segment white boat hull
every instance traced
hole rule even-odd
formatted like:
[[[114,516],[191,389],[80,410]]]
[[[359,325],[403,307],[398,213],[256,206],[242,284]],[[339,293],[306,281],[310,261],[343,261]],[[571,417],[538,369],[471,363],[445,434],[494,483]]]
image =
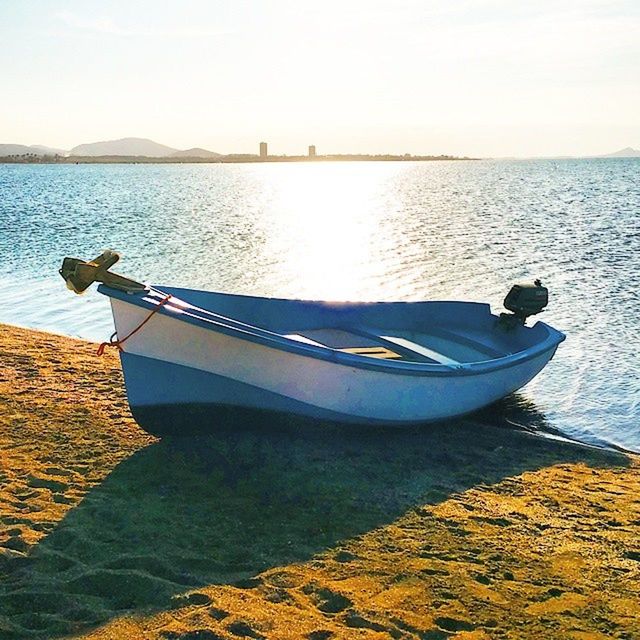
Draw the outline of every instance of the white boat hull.
[[[436,421],[471,412],[494,402],[523,386],[541,371],[556,352],[557,343],[536,356],[493,371],[443,376],[384,371],[347,365],[272,347],[182,321],[180,313],[158,314],[140,331],[132,335],[123,345],[122,360],[129,402],[135,416],[145,429],[156,433],[177,432],[192,427],[212,429],[220,415],[215,409],[237,408],[266,410],[299,414],[317,418],[350,422],[401,424]],[[148,309],[111,297],[117,335],[126,336],[143,322],[149,314]]]

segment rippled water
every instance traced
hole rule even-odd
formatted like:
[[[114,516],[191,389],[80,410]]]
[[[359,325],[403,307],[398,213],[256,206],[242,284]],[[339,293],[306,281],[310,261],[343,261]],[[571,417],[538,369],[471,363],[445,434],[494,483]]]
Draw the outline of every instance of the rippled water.
[[[544,161],[401,163],[325,163],[226,165],[0,165],[0,321],[101,340],[112,332],[107,300],[93,291],[79,299],[68,292],[56,271],[64,255],[92,258],[106,248],[120,249],[125,258],[116,271],[157,284],[171,284],[259,295],[337,299],[465,299],[491,302],[497,311],[512,282],[540,276],[552,293],[544,320],[568,334],[553,361],[521,394],[529,403],[528,415],[547,426],[584,441],[616,443],[640,451],[640,159]]]

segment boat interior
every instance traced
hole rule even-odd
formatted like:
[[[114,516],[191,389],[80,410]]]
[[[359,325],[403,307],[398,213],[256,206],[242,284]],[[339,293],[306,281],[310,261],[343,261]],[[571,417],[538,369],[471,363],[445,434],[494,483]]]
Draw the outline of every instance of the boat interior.
[[[489,361],[523,351],[546,337],[542,322],[533,327],[518,326],[510,331],[500,327],[488,304],[464,302],[324,302],[262,298],[166,287],[160,287],[161,291],[171,294],[207,315],[225,319],[233,323],[243,323],[291,341],[339,351],[368,358],[429,364],[456,365]]]
[[[298,333],[284,334],[284,337],[306,343],[329,348],[356,355],[381,359],[452,365],[489,360],[506,355],[488,345],[467,339],[462,340],[459,334],[443,332],[416,333],[399,330],[391,331],[380,329],[355,329],[319,328]]]

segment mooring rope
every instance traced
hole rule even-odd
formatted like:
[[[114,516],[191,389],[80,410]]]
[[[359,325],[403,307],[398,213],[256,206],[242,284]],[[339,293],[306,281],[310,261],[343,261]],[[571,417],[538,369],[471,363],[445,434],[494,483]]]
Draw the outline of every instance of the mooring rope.
[[[122,344],[143,327],[151,318],[155,314],[172,298],[172,294],[167,294],[138,326],[122,339],[117,339],[117,330],[110,337],[109,341],[100,344],[97,350],[97,355],[102,356],[106,347],[111,347],[118,348],[118,351],[122,351]]]

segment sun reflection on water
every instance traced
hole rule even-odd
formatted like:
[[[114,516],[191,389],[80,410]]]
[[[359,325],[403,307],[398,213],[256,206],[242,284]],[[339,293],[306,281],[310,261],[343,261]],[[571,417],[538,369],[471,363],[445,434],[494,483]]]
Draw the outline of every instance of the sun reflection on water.
[[[276,258],[274,268],[288,295],[339,300],[354,299],[372,299],[380,294],[381,283],[376,281],[376,267],[386,254],[393,251],[392,236],[385,232],[384,219],[387,212],[389,189],[388,185],[399,172],[399,167],[387,165],[372,173],[370,164],[327,163],[291,165],[286,172],[280,172],[272,183],[273,197],[263,220],[268,227],[264,252]]]

